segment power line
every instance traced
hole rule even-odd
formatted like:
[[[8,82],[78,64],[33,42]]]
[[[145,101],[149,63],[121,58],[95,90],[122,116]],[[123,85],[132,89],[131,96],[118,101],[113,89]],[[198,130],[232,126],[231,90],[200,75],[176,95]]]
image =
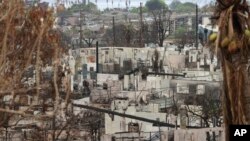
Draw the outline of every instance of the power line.
[[[177,127],[181,127],[178,125],[176,125],[168,123],[163,122],[156,120],[154,120],[146,118],[136,116],[122,113],[117,112],[105,109],[92,106],[85,105],[75,104],[73,103],[72,105],[76,107],[84,108],[87,109],[96,111],[109,114],[128,118],[142,121],[146,122],[151,123],[156,126],[161,126],[174,128]],[[187,126],[187,128],[201,128],[203,127],[193,126]]]

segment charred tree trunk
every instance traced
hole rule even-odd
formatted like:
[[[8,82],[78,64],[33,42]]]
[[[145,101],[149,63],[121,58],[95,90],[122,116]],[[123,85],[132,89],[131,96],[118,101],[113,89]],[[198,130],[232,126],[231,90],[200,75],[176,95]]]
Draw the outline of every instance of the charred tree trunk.
[[[224,118],[226,137],[226,141],[230,140],[229,139],[229,125],[234,124],[232,125],[245,124],[249,124],[250,114],[250,87],[248,69],[248,62],[238,61],[240,60],[239,55],[236,55],[231,58],[232,62],[228,61],[229,60],[224,57],[222,59],[222,63],[224,82],[224,87],[223,104]]]
[[[215,15],[217,18],[217,24],[219,28],[217,35],[209,35],[210,42],[216,42],[211,47],[217,55],[219,52],[222,66],[223,76],[224,81],[223,88],[224,86],[223,95],[223,108],[225,129],[226,141],[230,140],[229,139],[229,124],[240,125],[249,124],[250,116],[250,92],[248,72],[248,62],[250,55],[250,30],[250,13],[248,5],[246,0],[217,0]]]

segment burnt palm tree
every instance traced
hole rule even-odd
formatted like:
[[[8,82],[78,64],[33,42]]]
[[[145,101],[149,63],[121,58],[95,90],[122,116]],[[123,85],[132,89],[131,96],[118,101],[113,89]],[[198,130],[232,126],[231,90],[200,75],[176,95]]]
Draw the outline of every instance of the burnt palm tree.
[[[250,116],[250,103],[249,99],[250,97],[249,76],[248,72],[249,68],[248,66],[249,62],[250,34],[249,27],[250,29],[250,13],[247,2],[246,0],[217,0],[215,13],[214,17],[219,29],[217,34],[210,35],[210,42],[214,41],[213,45],[210,46],[214,53],[218,55],[221,61],[222,66],[224,83],[223,98],[223,104],[224,118],[226,134],[226,141],[230,140],[229,139],[229,134],[228,125],[233,124],[249,124]]]

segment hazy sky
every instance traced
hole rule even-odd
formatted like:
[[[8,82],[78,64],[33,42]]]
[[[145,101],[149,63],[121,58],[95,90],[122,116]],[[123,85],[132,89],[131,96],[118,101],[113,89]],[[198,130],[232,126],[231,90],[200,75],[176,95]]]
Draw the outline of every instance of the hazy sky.
[[[112,4],[112,0],[101,0],[97,0],[97,5],[99,9],[104,9],[108,7],[110,8],[117,7],[125,8],[126,6],[126,0],[117,0],[113,0],[113,6]],[[213,0],[179,0],[182,2],[192,2],[196,3],[197,2],[199,6],[202,6],[211,2]],[[147,0],[131,0],[129,1],[131,1],[130,6],[131,7],[139,7],[141,1],[144,5],[145,4]],[[52,4],[53,2],[54,4],[56,0],[41,0],[44,1],[48,2]],[[168,4],[172,2],[174,0],[166,0],[164,1]],[[70,1],[74,2],[75,1],[79,1],[77,0],[60,0],[63,1]],[[95,3],[96,0],[89,0],[94,3]],[[83,0],[78,0],[81,1]],[[129,0],[127,0],[128,2]],[[108,1],[108,3],[106,2]]]

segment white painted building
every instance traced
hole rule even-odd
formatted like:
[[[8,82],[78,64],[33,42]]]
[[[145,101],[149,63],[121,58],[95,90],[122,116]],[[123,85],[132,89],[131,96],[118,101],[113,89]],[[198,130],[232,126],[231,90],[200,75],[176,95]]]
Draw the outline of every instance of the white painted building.
[[[116,116],[113,117],[107,114],[105,114],[105,134],[114,134],[118,132],[128,132],[128,125],[130,122],[137,123],[138,123],[142,132],[150,132],[159,131],[159,127],[151,125],[153,124],[151,123],[149,123],[132,119]],[[132,103],[130,103],[126,100],[115,100],[111,106],[111,110],[127,114],[145,118],[153,120],[158,120],[164,122],[166,122],[166,113],[160,113],[156,110],[159,108],[155,107],[154,109],[152,106],[154,105],[148,105],[152,108],[148,108],[148,110],[152,110],[153,111],[142,112],[144,111],[140,111],[136,110],[139,109]],[[162,130],[167,130],[167,128],[162,128]]]

